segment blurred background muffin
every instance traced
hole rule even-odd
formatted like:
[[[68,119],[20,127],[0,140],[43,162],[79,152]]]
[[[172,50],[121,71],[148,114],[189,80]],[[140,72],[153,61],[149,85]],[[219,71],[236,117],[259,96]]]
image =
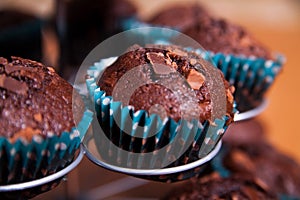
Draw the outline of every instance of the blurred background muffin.
[[[223,145],[220,152],[211,162],[211,169],[207,171],[207,176],[197,178],[193,178],[172,189],[164,199],[216,199],[220,198],[239,199],[297,199],[300,197],[299,192],[299,184],[300,178],[299,174],[300,166],[293,158],[281,152],[267,141],[265,137],[262,125],[259,121],[253,119],[246,121],[238,122],[229,127],[227,134],[223,137]]]
[[[147,21],[145,22],[158,26],[165,26],[177,29],[181,32],[191,37],[201,44],[205,49],[216,53],[220,52],[226,54],[226,55],[231,54],[238,56],[255,57],[270,59],[271,57],[271,52],[259,42],[249,33],[243,28],[228,21],[223,18],[216,17],[214,13],[208,11],[204,6],[199,4],[184,5],[175,5],[161,11]]]
[[[222,178],[212,175],[211,177],[207,177],[202,180],[198,180],[196,179],[187,183],[185,185],[176,188],[163,198],[161,199],[168,200],[198,200],[205,199],[209,200],[224,199],[241,199],[254,200],[258,199],[273,200],[277,199],[276,194],[271,191],[258,181],[250,177],[238,177]]]
[[[149,26],[167,27],[180,31],[198,42],[205,50],[209,51],[212,58],[216,66],[223,72],[225,77],[236,89],[234,96],[237,104],[237,109],[241,112],[249,111],[261,105],[269,88],[274,82],[284,64],[282,55],[275,55],[259,41],[246,29],[223,18],[216,17],[213,12],[209,12],[202,5],[198,4],[183,5],[179,4],[174,6],[170,6],[157,14],[148,20],[144,21],[141,19],[131,19],[124,23],[124,29],[131,28],[139,28]],[[172,37],[168,40],[172,41]],[[174,40],[178,39],[175,36]]]
[[[275,193],[279,196],[283,196],[300,197],[300,164],[294,159],[288,155],[283,153],[274,146],[266,139],[263,126],[256,119],[243,122],[239,122],[230,127],[228,134],[224,139],[223,151],[216,157],[217,162],[214,162],[219,170],[220,169],[221,174],[225,177],[233,175],[248,176],[254,177],[258,179],[271,189]],[[224,171],[221,171],[223,167]]]
[[[298,61],[296,52],[299,52],[300,41],[298,36],[300,32],[300,27],[299,23],[300,17],[300,6],[299,1],[286,1],[280,0],[272,1],[270,0],[262,2],[258,1],[245,1],[241,2],[235,1],[210,2],[198,1],[172,1],[166,0],[164,1],[154,0],[150,5],[140,1],[134,1],[139,9],[138,16],[147,21],[162,11],[178,4],[185,5],[189,3],[201,3],[206,9],[217,17],[223,18],[231,22],[245,27],[258,40],[264,43],[264,46],[272,51],[279,51],[286,57],[287,61],[284,69],[273,87],[266,93],[266,98],[270,99],[268,107],[258,118],[264,126],[267,138],[280,149],[298,159],[300,159],[300,152],[297,141],[298,135],[295,131],[297,127],[298,122],[296,113],[300,113],[300,108],[297,103],[300,99],[300,94],[296,92],[298,83],[295,83],[300,72],[297,66]],[[285,116],[289,116],[288,120]],[[281,13],[280,15],[275,13]]]

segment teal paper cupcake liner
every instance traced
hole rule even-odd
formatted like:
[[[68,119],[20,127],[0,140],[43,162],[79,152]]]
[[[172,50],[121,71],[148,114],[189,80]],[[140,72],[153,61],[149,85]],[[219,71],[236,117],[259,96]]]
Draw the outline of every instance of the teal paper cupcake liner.
[[[237,105],[237,109],[241,112],[250,110],[260,105],[261,104],[265,94],[268,90],[281,70],[284,62],[284,58],[282,55],[278,55],[273,59],[269,60],[261,58],[231,55],[226,55],[219,52],[204,52],[201,50],[196,49],[195,51],[199,53],[203,56],[209,55],[213,61],[216,67],[222,71],[226,80],[236,88],[234,95]],[[174,34],[169,34],[170,32],[166,31],[158,31],[158,33],[148,33],[148,30],[138,29],[134,32],[138,35],[150,35],[154,37],[160,44],[163,36],[163,42],[161,43],[167,44],[171,42],[177,35],[173,35],[177,32],[172,32]],[[154,25],[142,22],[136,18],[132,18],[123,22],[123,26],[124,30],[139,28],[153,27]],[[166,27],[156,26],[154,27],[169,28],[179,30],[173,27]]]
[[[283,58],[279,56],[276,60],[267,60],[260,58],[253,58],[238,57],[231,55],[226,55],[219,53],[212,55],[212,58],[218,68],[224,73],[225,79],[229,81],[236,89],[234,96],[237,103],[239,111],[246,111],[254,108],[260,105],[263,99],[265,94],[272,84],[274,83],[275,79],[281,70],[283,62]]]
[[[180,158],[172,162],[171,166],[176,166],[186,164],[202,158],[212,151],[221,138],[227,127],[227,123],[230,117],[224,116],[220,119],[216,119],[213,125],[207,121],[201,125],[198,120],[187,121],[183,120],[176,122],[170,118],[162,121],[158,115],[153,114],[149,116],[146,111],[142,110],[135,111],[132,106],[122,106],[121,102],[114,102],[112,96],[106,96],[104,91],[96,85],[96,80],[98,76],[109,64],[113,62],[116,58],[104,59],[89,68],[87,73],[90,78],[86,80],[89,96],[95,106],[95,111],[97,116],[98,122],[106,137],[110,140],[110,144],[106,144],[101,138],[98,133],[94,130],[94,137],[97,141],[97,147],[101,153],[101,149],[107,149],[107,154],[100,156],[105,160],[115,160],[122,164],[126,164],[127,167],[132,167],[129,163],[139,163],[135,167],[142,168],[146,166],[150,166],[154,168],[161,165],[162,162],[167,162],[171,160],[177,155],[181,155]],[[122,153],[118,152],[110,151],[111,145],[117,146],[119,148],[128,152],[141,153],[154,152],[160,149],[160,157],[153,156],[151,159],[132,162],[130,157],[124,157]],[[168,144],[172,144],[167,148],[163,148]],[[137,135],[142,135],[142,137],[137,137]]]
[[[241,112],[249,110],[255,108],[261,104],[265,94],[274,82],[277,76],[281,71],[284,59],[282,56],[278,56],[275,60],[267,60],[262,58],[246,57],[230,55],[225,55],[221,53],[205,52],[210,56],[214,63],[217,68],[222,71],[226,80],[235,87],[234,97],[237,104],[237,109]],[[204,51],[199,49],[194,49],[195,52],[201,55],[205,55]],[[188,50],[193,50],[190,48],[185,48]]]
[[[82,120],[75,129],[75,127],[69,132],[64,132],[59,135],[61,136],[54,135],[47,138],[37,135],[33,136],[32,141],[29,142],[20,138],[13,143],[6,138],[0,136],[0,185],[5,185],[19,183],[41,178],[54,173],[62,169],[72,162],[76,151],[80,145],[82,136],[84,135],[89,126],[92,119],[92,114],[90,111],[86,111],[83,115]]]

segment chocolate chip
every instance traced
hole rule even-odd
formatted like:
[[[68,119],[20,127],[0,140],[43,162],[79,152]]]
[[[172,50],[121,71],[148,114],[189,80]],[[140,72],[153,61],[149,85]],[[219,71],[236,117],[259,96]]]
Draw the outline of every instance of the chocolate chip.
[[[23,129],[22,129],[15,133],[14,134],[10,139],[10,140],[12,143],[16,141],[16,140],[20,138],[24,139],[28,142],[31,142],[33,136],[36,135],[40,134],[41,132],[41,130],[32,128],[33,127],[27,127]]]
[[[5,76],[7,75],[2,74],[1,76],[0,74],[0,87],[7,90],[15,93],[21,95],[27,95],[28,87],[26,83],[24,82],[19,81],[10,77]]]
[[[47,67],[48,70],[52,73],[56,72],[55,71],[52,67]]]
[[[161,64],[165,62],[164,55],[163,53],[159,52],[160,53],[149,52],[147,53],[146,54],[146,55],[149,61],[152,65],[156,63],[161,63]]]
[[[8,75],[9,74],[13,72],[22,70],[22,68],[25,68],[20,65],[14,65],[10,63],[10,64],[5,65],[5,71]]]
[[[199,90],[200,88],[203,84],[205,80],[205,78],[202,73],[201,73],[194,69],[192,69],[189,74],[187,78],[187,81],[192,88],[196,90]]]
[[[0,64],[2,65],[6,65],[8,63],[7,59],[6,59],[2,57],[0,57]]]
[[[158,53],[149,52],[145,54],[152,65],[153,69],[156,74],[171,74],[169,73],[174,72],[174,69],[166,65],[169,63],[169,60],[164,58],[164,54],[160,52]]]
[[[33,115],[34,119],[38,122],[42,122],[42,117],[41,113],[37,113]]]

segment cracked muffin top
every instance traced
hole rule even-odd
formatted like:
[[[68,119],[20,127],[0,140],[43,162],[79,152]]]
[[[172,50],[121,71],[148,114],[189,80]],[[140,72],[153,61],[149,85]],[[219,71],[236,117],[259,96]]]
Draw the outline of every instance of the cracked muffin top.
[[[194,25],[199,19],[204,18],[209,16],[208,11],[202,6],[198,4],[194,4],[190,5],[175,5],[169,8],[163,10],[152,17],[148,22],[152,24],[157,25],[171,27],[175,27],[180,30],[182,30],[189,27]]]
[[[72,99],[73,87],[66,81],[56,74],[53,68],[44,66],[43,64],[30,60],[17,57],[13,57],[9,60],[1,57],[0,60],[0,126],[2,127],[0,130],[0,136],[6,137],[13,141],[17,140],[19,137],[23,137],[28,141],[32,140],[32,136],[37,134],[46,137],[50,137],[53,135],[59,135],[65,131],[70,131],[74,124],[72,109]],[[76,99],[74,109],[83,109],[83,105],[80,99]]]
[[[233,98],[232,93],[234,89],[225,81],[221,72],[217,69],[212,72],[208,70],[209,63],[193,52],[188,52],[177,46],[149,45],[145,47],[136,46],[132,47],[124,54],[119,57],[114,63],[107,67],[101,75],[97,82],[98,86],[116,101],[121,100],[123,104],[131,105],[137,110],[146,110],[150,114],[154,113],[158,114],[161,118],[170,117],[176,121],[178,121],[183,118],[194,119],[198,119],[202,122],[213,119],[213,112],[218,113],[219,107],[223,107],[227,115],[232,119],[233,115]],[[220,100],[213,101],[213,98]],[[219,77],[218,81],[215,77]],[[214,88],[210,87],[214,84]],[[223,102],[221,102],[223,96]]]
[[[220,52],[226,54],[232,54],[238,56],[242,55],[247,57],[252,56],[268,59],[272,58],[271,53],[265,46],[254,37],[243,27],[233,23],[231,23],[224,19],[215,17],[208,12],[205,8],[198,4],[194,5],[175,5],[158,13],[149,20],[148,23],[156,25],[177,28],[181,32],[191,37],[201,44],[204,49],[212,51],[216,53]]]

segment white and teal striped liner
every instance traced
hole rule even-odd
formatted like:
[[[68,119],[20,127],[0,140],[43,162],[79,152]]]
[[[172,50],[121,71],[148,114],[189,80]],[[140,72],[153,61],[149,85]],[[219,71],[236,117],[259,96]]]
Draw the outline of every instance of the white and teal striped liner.
[[[44,177],[53,173],[58,170],[63,168],[71,162],[75,154],[75,151],[80,147],[81,139],[86,132],[92,120],[93,113],[87,110],[83,115],[83,116],[77,127],[72,128],[70,132],[64,132],[58,135],[54,134],[49,134],[47,138],[37,135],[33,136],[32,141],[27,141],[21,138],[19,138],[16,142],[12,143],[6,137],[0,137],[0,183],[5,184],[18,183]]]
[[[226,79],[237,88],[254,88],[255,91],[267,90],[274,80],[275,78],[281,70],[284,60],[282,56],[278,56],[276,60],[267,60],[262,58],[240,57],[235,56],[231,55],[225,55],[221,53],[213,54],[215,53],[210,53],[215,64],[223,73]]]
[[[86,80],[88,90],[90,99],[93,101],[98,120],[105,130],[109,129],[109,133],[106,133],[108,138],[118,138],[119,141],[114,141],[120,148],[126,146],[128,147],[128,151],[136,151],[137,149],[132,149],[136,144],[135,136],[142,131],[143,138],[139,141],[140,145],[138,151],[144,151],[148,149],[152,151],[161,148],[166,142],[177,143],[165,153],[168,155],[172,152],[177,152],[184,148],[185,143],[191,135],[195,136],[193,139],[194,141],[189,148],[189,152],[181,152],[183,155],[177,163],[181,163],[190,156],[197,154],[199,159],[211,152],[222,136],[227,127],[226,123],[229,117],[223,115],[222,119],[216,119],[213,125],[208,122],[201,124],[196,120],[191,121],[181,120],[177,122],[170,118],[162,121],[158,115],[153,114],[149,116],[146,111],[142,110],[133,111],[135,110],[132,106],[124,106],[119,102],[115,102],[111,96],[106,96],[105,92],[100,89],[96,84],[99,75],[104,69],[115,61],[116,57],[104,59],[89,68],[87,72],[90,78]],[[124,132],[125,123],[128,127],[128,117],[132,117],[132,120],[130,128]],[[129,144],[124,144],[123,141],[126,137],[130,137]],[[181,143],[173,140],[175,136],[179,136]],[[148,138],[154,130],[156,135]],[[168,131],[168,135],[166,139],[165,131]],[[120,127],[116,125],[120,123]],[[136,128],[138,124],[140,128]]]
[[[276,60],[268,60],[261,58],[249,57],[230,55],[225,55],[221,53],[215,53],[199,49],[185,48],[186,50],[193,51],[201,56],[206,59],[211,58],[214,63],[216,67],[222,71],[224,75],[226,80],[228,81],[237,88],[246,88],[251,89],[257,92],[261,92],[267,90],[273,82],[280,71],[284,62],[284,58],[282,56],[278,55]]]

